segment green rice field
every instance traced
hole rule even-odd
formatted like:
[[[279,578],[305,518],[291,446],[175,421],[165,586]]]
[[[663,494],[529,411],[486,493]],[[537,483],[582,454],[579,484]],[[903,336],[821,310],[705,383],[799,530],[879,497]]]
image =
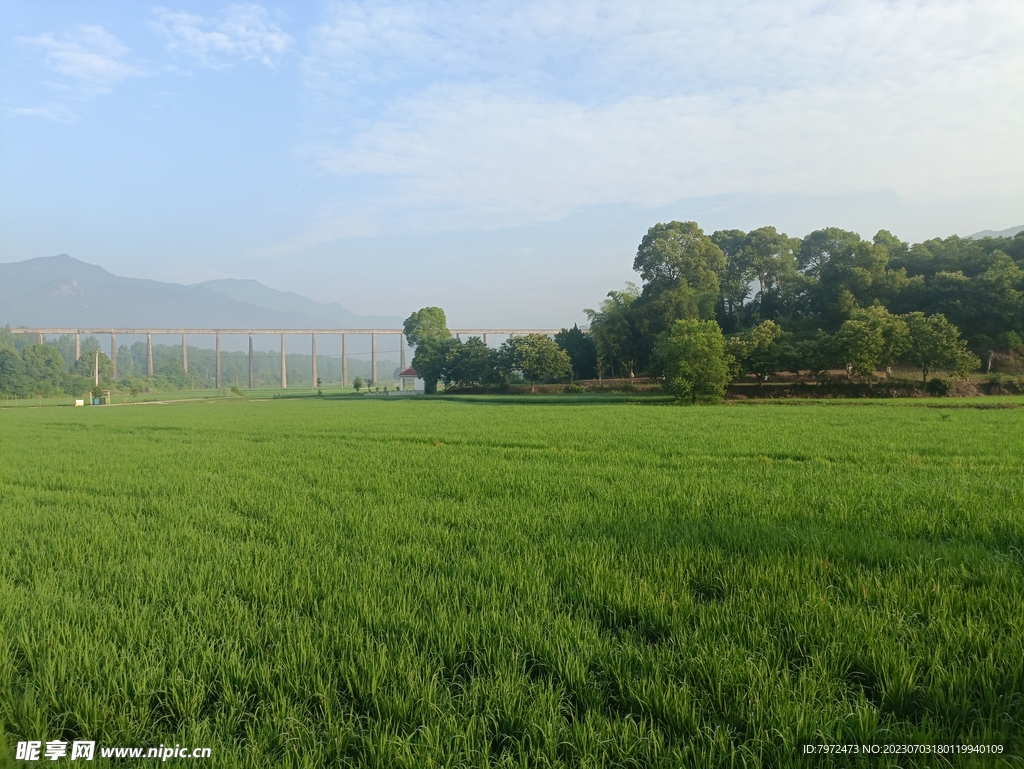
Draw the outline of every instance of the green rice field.
[[[587,767],[862,766],[850,755],[803,757],[804,744],[999,744],[1004,756],[1024,753],[1024,403],[1009,398],[978,409],[958,400],[676,407],[656,399],[581,398],[314,398],[0,410],[0,765],[30,766],[13,757],[18,740],[94,740],[108,746],[210,746],[211,759],[167,763],[232,767]],[[966,756],[880,758],[888,765],[972,765]],[[994,767],[1012,761],[988,758],[974,763]]]

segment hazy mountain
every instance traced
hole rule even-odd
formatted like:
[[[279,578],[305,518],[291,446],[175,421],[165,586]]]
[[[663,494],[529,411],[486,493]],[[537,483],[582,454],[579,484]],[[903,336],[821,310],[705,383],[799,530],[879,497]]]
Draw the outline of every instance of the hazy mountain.
[[[272,289],[254,280],[222,279],[208,281],[198,284],[236,300],[277,312],[300,314],[322,318],[333,326],[356,328],[378,327],[383,328],[396,328],[402,326],[402,319],[396,316],[360,316],[353,313],[338,303],[321,303],[294,293]]]
[[[218,284],[241,284],[243,288],[234,292],[201,284],[193,286],[117,276],[101,268],[64,255],[0,264],[0,324],[52,327],[89,327],[332,328],[401,327],[401,318],[356,316],[338,305],[324,305],[294,294],[275,291],[252,281],[214,281]]]
[[[1013,227],[1000,231],[986,230],[975,233],[969,236],[969,239],[982,239],[986,237],[1013,237],[1024,230],[1024,225]]]

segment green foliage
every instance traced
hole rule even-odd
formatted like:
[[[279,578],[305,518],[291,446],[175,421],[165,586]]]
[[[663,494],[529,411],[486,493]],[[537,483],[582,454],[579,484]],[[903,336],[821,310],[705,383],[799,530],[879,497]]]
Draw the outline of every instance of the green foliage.
[[[515,372],[521,372],[534,391],[536,383],[547,379],[556,380],[569,377],[573,371],[569,355],[547,336],[540,334],[531,334],[508,339],[503,343],[498,355],[499,365],[506,377]]]
[[[20,397],[49,396],[71,393],[79,394],[92,385],[90,380],[73,370],[67,372],[64,359],[57,348],[50,345],[28,344],[22,345],[20,353],[12,347],[0,348],[0,394]]]
[[[360,377],[356,377],[353,381],[353,386],[356,392],[360,392],[362,388],[366,387],[366,382]]]
[[[1024,352],[1024,336],[1014,331],[1009,331],[1000,334],[997,340],[997,345],[999,349],[1009,353],[1019,353]]]
[[[911,245],[882,229],[869,241],[856,233],[836,228],[817,229],[799,241],[769,226],[750,231],[724,230],[706,236],[694,222],[672,222],[652,226],[638,248],[634,265],[644,282],[642,290],[628,283],[626,291],[612,291],[598,310],[586,309],[595,350],[597,375],[629,376],[658,369],[652,353],[657,337],[677,320],[714,317],[730,337],[729,346],[736,354],[738,371],[765,375],[777,370],[822,372],[842,366],[868,380],[904,355],[906,340],[901,319],[909,313],[944,316],[970,340],[970,348],[986,357],[986,371],[995,363],[1014,371],[1024,331],[1024,237],[988,238],[978,241],[952,237]],[[923,367],[948,367],[960,376],[978,365],[964,352],[939,364],[916,363]],[[784,333],[767,345],[751,345],[751,332],[769,320]]]
[[[574,324],[572,329],[562,329],[555,337],[555,341],[561,349],[565,350],[570,358],[574,379],[591,379],[597,377],[598,357],[597,348],[592,334],[585,333]]]
[[[19,397],[25,397],[30,393],[28,380],[25,375],[25,365],[18,352],[12,348],[0,348],[0,394],[7,395],[15,395]]]
[[[719,326],[715,321],[679,320],[659,338],[654,353],[665,378],[665,388],[680,400],[690,399],[694,403],[700,400],[720,400],[730,379],[731,356],[725,351],[725,342]]]
[[[881,304],[854,311],[851,319],[844,322],[835,336],[836,348],[850,371],[870,381],[878,370],[889,366],[908,350],[911,344],[911,338],[907,323],[903,318],[891,315]]]
[[[925,386],[925,390],[929,395],[942,397],[950,395],[953,391],[953,386],[950,380],[935,377],[929,380]]]
[[[404,330],[406,338],[415,348],[412,366],[424,383],[425,393],[435,393],[438,381],[442,379],[447,358],[450,351],[452,339],[446,323],[446,317],[443,309],[436,307],[426,307],[412,313],[404,322]]]
[[[595,343],[598,377],[608,371],[613,376],[633,375],[643,344],[643,335],[638,326],[638,320],[633,309],[640,295],[640,290],[634,283],[628,283],[623,291],[610,291],[598,310],[589,309],[583,310],[590,320],[590,335]]]
[[[112,745],[209,745],[216,767],[754,767],[818,766],[799,757],[803,742],[907,744],[996,743],[1019,755],[1024,747],[1024,577],[1019,554],[1024,514],[1024,411],[821,405],[684,409],[618,404],[582,406],[311,398],[147,408],[0,410],[0,715],[10,756],[16,739],[89,739]]]
[[[499,357],[497,351],[489,348],[480,337],[470,337],[464,344],[456,340],[447,340],[444,344],[444,364],[440,374],[447,390],[451,389],[498,384],[502,379],[499,369]]]
[[[633,267],[645,282],[641,294],[630,310],[631,324],[639,333],[635,362],[643,370],[650,362],[655,338],[670,327],[676,320],[713,317],[720,286],[719,277],[725,267],[725,256],[719,247],[693,222],[674,222],[652,226],[639,245]]]
[[[937,368],[949,370],[956,376],[963,376],[978,368],[980,361],[975,355],[966,350],[966,342],[960,338],[959,330],[941,314],[926,316],[921,312],[907,314],[905,319],[909,334],[909,343],[906,355],[907,359],[919,367],[922,373],[922,383],[927,382],[929,373]]]
[[[426,307],[412,313],[404,322],[403,326],[407,341],[414,347],[418,347],[427,340],[442,341],[449,339],[451,335],[447,327],[445,311],[439,307]]]
[[[11,333],[9,324],[4,326],[0,326],[0,350],[17,350],[15,343],[14,335]]]
[[[726,348],[742,372],[755,374],[762,379],[781,370],[785,370],[785,364],[782,357],[782,348],[777,343],[783,333],[781,327],[773,321],[769,320],[760,324],[749,331],[726,340]]]
[[[698,293],[717,292],[719,287],[718,275],[725,268],[725,257],[721,250],[701,229],[695,222],[682,222],[675,221],[665,224],[657,224],[650,228],[638,247],[633,267],[641,276],[645,284],[659,289],[676,286],[682,283]]]

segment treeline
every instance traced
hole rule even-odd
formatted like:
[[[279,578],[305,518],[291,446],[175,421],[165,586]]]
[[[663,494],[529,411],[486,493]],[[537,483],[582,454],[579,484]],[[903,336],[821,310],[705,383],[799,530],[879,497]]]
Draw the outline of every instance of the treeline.
[[[419,377],[424,379],[426,393],[436,392],[438,382],[444,382],[446,389],[499,386],[513,382],[528,381],[532,388],[539,382],[568,378],[572,373],[571,358],[555,341],[544,335],[533,334],[510,338],[497,349],[488,347],[480,337],[471,337],[465,342],[453,337],[447,327],[445,311],[438,307],[426,307],[413,313],[404,323],[404,333],[408,342],[416,348],[412,364]]]
[[[750,232],[729,229],[706,235],[695,222],[673,222],[652,226],[639,245],[633,266],[642,281],[611,292],[597,310],[589,309],[590,330],[563,329],[553,341],[541,336],[513,338],[494,351],[476,337],[463,343],[449,335],[443,310],[432,306],[416,312],[404,323],[407,340],[417,348],[413,364],[431,390],[440,381],[450,388],[502,385],[521,377],[528,382],[599,379],[603,377],[664,376],[667,388],[684,398],[720,395],[727,382],[753,374],[762,381],[780,372],[810,375],[821,381],[837,376],[869,383],[898,365],[916,370],[923,384],[937,371],[961,377],[981,368],[985,371],[1015,371],[1024,348],[1024,236],[975,240],[952,237],[911,245],[882,230],[869,241],[852,232],[827,227],[798,240],[767,226]]]
[[[92,389],[91,368],[82,361],[69,367],[58,349],[50,345],[42,344],[24,345],[20,351],[12,345],[3,345],[0,337],[0,395],[24,397],[59,395],[67,393],[82,393]]]
[[[117,353],[117,377],[115,381],[113,363],[93,336],[81,338],[80,360],[74,361],[75,338],[67,334],[42,344],[31,344],[24,335],[12,334],[9,327],[0,327],[0,394],[25,397],[71,394],[78,395],[94,390],[117,390],[137,393],[216,388],[216,352],[210,349],[187,346],[189,372],[184,371],[180,345],[153,344],[154,376],[148,377],[147,346],[145,342],[119,346]],[[248,353],[221,351],[222,385],[248,387],[249,379]],[[280,352],[257,352],[252,356],[256,387],[280,387]],[[305,354],[286,354],[286,368],[289,386],[312,386],[312,356]],[[318,377],[324,385],[340,384],[342,379],[342,361],[339,356],[317,355]],[[348,356],[348,374],[350,381],[358,377],[372,384],[372,366],[370,361]],[[396,381],[399,366],[393,360],[378,359],[378,378],[384,382]],[[95,384],[97,366],[100,385]]]
[[[954,237],[910,245],[883,230],[869,241],[852,232],[827,227],[798,240],[767,226],[750,232],[727,230],[706,234],[693,222],[672,222],[651,227],[639,246],[633,265],[643,283],[612,292],[597,310],[586,310],[590,323],[589,342],[571,353],[578,376],[585,378],[660,373],[657,342],[679,320],[713,320],[727,337],[726,347],[742,371],[766,375],[778,371],[818,373],[839,368],[866,378],[898,361],[927,371],[936,368],[963,370],[977,365],[971,354],[979,357],[986,371],[1013,365],[1024,345],[1024,232],[1013,238],[966,239]],[[922,347],[926,327],[937,348],[929,352]]]

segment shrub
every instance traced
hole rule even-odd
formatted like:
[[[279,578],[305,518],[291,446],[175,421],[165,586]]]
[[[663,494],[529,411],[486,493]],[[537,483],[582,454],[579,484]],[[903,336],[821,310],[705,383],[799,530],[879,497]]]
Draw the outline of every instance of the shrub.
[[[925,389],[929,395],[942,397],[950,395],[953,389],[951,382],[945,379],[934,377],[928,381]]]

